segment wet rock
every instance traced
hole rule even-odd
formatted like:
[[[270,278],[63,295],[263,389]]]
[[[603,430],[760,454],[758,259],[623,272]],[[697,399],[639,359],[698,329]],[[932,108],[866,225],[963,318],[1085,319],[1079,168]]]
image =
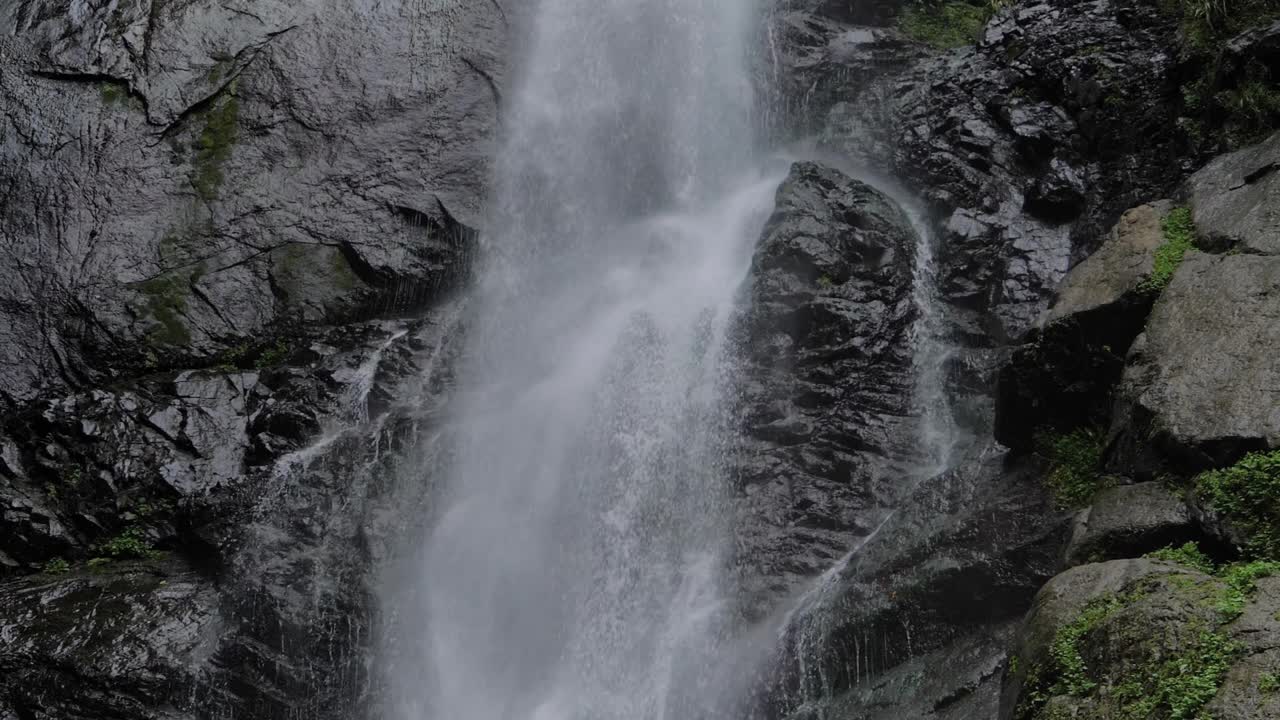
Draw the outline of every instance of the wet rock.
[[[1067,549],[1067,565],[1076,565],[1106,559],[1134,557],[1171,545],[1179,545],[1199,538],[1200,532],[1188,505],[1159,483],[1151,482],[1132,485],[1124,485],[1103,491],[1095,497],[1091,506],[1077,515],[1072,537]]]
[[[1220,252],[1235,249],[1245,253],[1280,254],[1280,132],[1260,144],[1218,157],[1192,176],[1188,182],[1192,212],[1199,236],[1198,241],[1203,248]]]
[[[97,3],[71,10],[66,2],[37,0],[0,7],[0,100],[11,125],[0,137],[0,186],[7,188],[0,219],[6,251],[0,261],[0,408],[8,413],[36,399],[82,391],[154,368],[212,367],[241,344],[319,324],[422,307],[464,279],[485,187],[506,33],[505,16],[495,3],[398,2],[324,7],[302,0]]]
[[[1055,302],[1001,370],[998,378],[995,423],[995,438],[1011,448],[1028,449],[1038,428],[1068,431],[1082,426],[1104,423],[1110,414],[1113,388],[1120,379],[1126,352],[1143,327],[1156,294],[1144,288],[1154,269],[1156,251],[1165,241],[1160,221],[1173,206],[1168,200],[1133,208],[1123,215],[1104,244],[1069,273],[1058,289]]]
[[[1102,4],[1057,0],[1020,6],[995,14],[975,48],[965,48],[916,63],[909,71],[838,97],[823,132],[823,145],[854,158],[887,164],[923,196],[936,213],[939,236],[938,274],[944,297],[958,308],[957,323],[981,327],[984,345],[999,345],[1017,339],[1033,327],[1072,260],[1097,246],[1103,231],[1123,209],[1170,193],[1186,169],[1176,159],[1181,132],[1174,121],[1178,104],[1172,22],[1153,7],[1127,2]]]
[[[1238,255],[1217,256],[1191,251],[1156,304],[1145,329],[1132,346],[1119,388],[1112,425],[1112,467],[1147,477],[1166,468],[1186,472],[1230,464],[1248,451],[1280,447],[1280,354],[1263,350],[1280,346],[1280,258],[1272,256]]]
[[[179,563],[167,561],[148,563],[116,563],[94,571],[82,570],[63,575],[38,575],[0,582],[0,638],[0,717],[40,720],[99,720],[103,718],[137,718],[141,720],[174,720],[197,717],[200,706],[200,681],[214,655],[219,634],[218,595],[211,582]]]
[[[924,717],[952,717],[947,705],[971,696],[979,718],[994,708],[999,674],[989,670],[1002,659],[1006,645],[984,645],[1001,634],[1028,609],[1038,589],[1057,571],[1068,528],[1038,483],[1039,467],[997,454],[959,464],[961,469],[921,482],[875,535],[799,604],[785,633],[784,662],[772,691],[771,702],[785,711],[806,700],[823,706],[839,696],[895,698],[902,707],[912,707],[924,697],[912,697],[910,688],[884,688],[885,683],[900,682],[903,665],[924,657],[981,659],[957,673],[955,666],[933,666],[927,687],[936,704]],[[879,717],[906,718],[914,715],[885,708]]]
[[[739,415],[744,421],[745,439],[734,470],[742,495],[739,505],[738,560],[750,614],[756,616],[797,583],[830,567],[858,538],[869,534],[901,491],[915,449],[911,404],[913,383],[909,335],[916,313],[911,294],[917,238],[902,210],[885,195],[828,167],[799,162],[778,191],[776,209],[765,228],[753,261],[752,288],[736,340],[748,355],[741,374]]]

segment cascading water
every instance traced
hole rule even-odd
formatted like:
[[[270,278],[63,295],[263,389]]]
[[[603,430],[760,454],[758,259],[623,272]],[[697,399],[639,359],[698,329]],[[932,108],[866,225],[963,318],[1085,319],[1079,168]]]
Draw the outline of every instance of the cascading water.
[[[765,168],[756,153],[748,49],[757,23],[751,0],[542,0],[529,16],[528,42],[506,116],[507,141],[499,156],[491,224],[482,240],[484,253],[455,416],[457,446],[428,531],[385,599],[395,625],[386,714],[398,720],[639,720],[711,716],[699,671],[716,641],[728,504],[721,464],[724,442],[720,389],[732,356],[725,337],[734,302],[785,167]]]

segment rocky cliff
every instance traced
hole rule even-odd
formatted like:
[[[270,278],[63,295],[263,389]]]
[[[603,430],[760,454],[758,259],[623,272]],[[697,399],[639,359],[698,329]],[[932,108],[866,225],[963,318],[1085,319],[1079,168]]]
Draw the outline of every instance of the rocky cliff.
[[[794,165],[758,245],[734,340],[747,351],[738,396],[743,438],[731,463],[737,495],[736,568],[742,628],[781,627],[781,640],[751,689],[758,716],[801,718],[1264,718],[1280,713],[1274,573],[1280,576],[1280,397],[1280,264],[1280,89],[1280,8],[1268,0],[1202,6],[1141,0],[1025,0],[1010,3],[790,0],[776,4],[763,34],[775,141],[815,140],[814,161]],[[501,3],[158,0],[100,3],[23,0],[0,7],[0,647],[0,718],[349,718],[379,711],[368,650],[383,640],[371,589],[406,516],[431,513],[431,469],[442,449],[466,288],[499,116],[511,19]],[[947,421],[957,429],[946,472],[919,478],[921,297],[931,302]]]

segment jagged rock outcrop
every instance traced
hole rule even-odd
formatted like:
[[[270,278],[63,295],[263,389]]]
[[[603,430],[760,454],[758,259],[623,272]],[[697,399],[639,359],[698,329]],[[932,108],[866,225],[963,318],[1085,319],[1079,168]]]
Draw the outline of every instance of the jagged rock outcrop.
[[[901,492],[914,455],[913,381],[910,333],[917,310],[911,299],[917,238],[904,212],[886,195],[829,167],[798,162],[777,192],[776,209],[766,225],[753,260],[751,289],[736,340],[746,356],[738,375],[740,413],[746,435],[734,471],[741,493],[737,531],[739,573],[744,577],[749,615],[757,617],[777,598],[794,590],[797,582],[831,568],[857,538],[869,535]]]
[[[1112,390],[1119,380],[1129,348],[1142,329],[1158,291],[1150,287],[1157,251],[1166,241],[1161,223],[1173,207],[1171,202],[1163,201],[1130,209],[1121,218],[1103,245],[1068,274],[1059,287],[1053,304],[999,372],[996,391],[995,438],[1011,448],[1030,448],[1036,430],[1061,431],[1105,423],[1111,412]]]

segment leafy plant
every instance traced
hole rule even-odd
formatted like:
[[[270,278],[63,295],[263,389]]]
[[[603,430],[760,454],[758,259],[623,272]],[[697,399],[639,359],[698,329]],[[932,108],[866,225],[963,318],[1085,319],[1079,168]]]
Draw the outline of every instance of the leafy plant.
[[[1088,694],[1096,687],[1096,683],[1087,676],[1087,669],[1080,648],[1080,641],[1108,618],[1124,607],[1132,598],[1111,595],[1091,601],[1073,621],[1059,628],[1050,647],[1050,652],[1057,680],[1051,691],[1054,695],[1067,694],[1080,696]]]
[[[115,559],[124,559],[129,558],[148,559],[153,558],[158,554],[144,535],[141,529],[135,526],[131,526],[115,537],[100,546],[99,551],[105,557]]]
[[[283,362],[287,359],[291,349],[287,342],[283,340],[278,340],[275,344],[266,348],[259,356],[255,366],[260,369],[277,365]]]
[[[1259,691],[1264,694],[1273,694],[1280,690],[1280,673],[1274,672],[1270,672],[1261,674],[1259,679],[1258,686]]]
[[[1199,635],[1193,644],[1182,652],[1164,659],[1153,658],[1133,671],[1128,678],[1115,689],[1115,696],[1123,702],[1119,717],[1125,720],[1145,720],[1153,717],[1168,718],[1172,720],[1191,720],[1198,717],[1203,706],[1216,695],[1226,673],[1240,652],[1240,646],[1219,633],[1206,630]]]
[[[1199,546],[1194,542],[1189,542],[1179,547],[1171,546],[1149,553],[1144,557],[1180,564],[1210,574],[1215,571],[1215,566],[1212,560],[1200,550]]]
[[[1087,429],[1078,429],[1066,434],[1042,433],[1036,437],[1038,452],[1047,460],[1049,467],[1046,483],[1054,495],[1059,505],[1065,508],[1077,508],[1086,506],[1099,491],[1113,484],[1113,480],[1103,475],[1101,469],[1103,438],[1098,431]]]
[[[1249,599],[1257,590],[1256,580],[1280,574],[1280,562],[1270,561],[1253,561],[1255,562],[1233,564],[1223,569],[1220,575],[1228,587],[1218,602],[1218,609],[1225,622],[1235,619],[1241,614]]]
[[[45,563],[43,567],[43,572],[47,574],[66,574],[70,569],[70,565],[66,559],[62,558],[53,558]]]
[[[1244,535],[1246,553],[1253,558],[1280,558],[1280,451],[1251,453],[1231,467],[1202,474],[1196,480],[1197,493]]]
[[[1156,250],[1153,269],[1151,275],[1140,287],[1143,292],[1159,293],[1169,284],[1188,251],[1193,249],[1196,236],[1195,226],[1190,209],[1185,207],[1179,207],[1170,211],[1162,220],[1162,228],[1164,243]]]

